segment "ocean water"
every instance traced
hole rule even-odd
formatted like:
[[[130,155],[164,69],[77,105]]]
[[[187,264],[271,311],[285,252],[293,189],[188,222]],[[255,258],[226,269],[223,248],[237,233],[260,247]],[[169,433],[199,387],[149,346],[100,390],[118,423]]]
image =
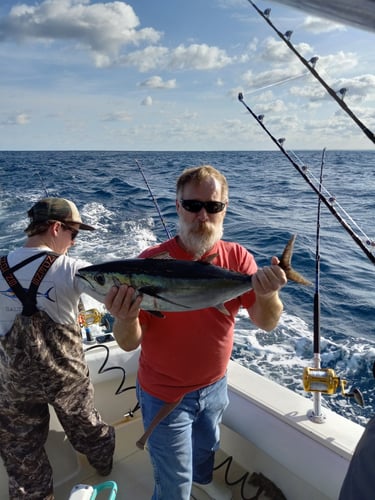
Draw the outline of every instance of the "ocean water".
[[[246,313],[241,312],[237,320],[233,360],[309,398],[312,393],[305,393],[301,384],[304,366],[313,366],[313,303],[315,291],[315,257],[318,197],[290,162],[279,152],[116,152],[84,151],[0,152],[0,250],[2,255],[24,243],[23,231],[27,224],[26,212],[34,202],[44,195],[66,197],[75,201],[85,219],[99,229],[93,234],[80,234],[70,254],[97,263],[107,260],[136,257],[141,250],[166,238],[168,232],[175,235],[177,219],[175,211],[175,180],[184,168],[208,162],[226,174],[229,184],[230,203],[225,223],[224,239],[240,242],[255,255],[259,266],[268,264],[272,255],[280,255],[291,234],[297,234],[292,265],[314,283],[309,287],[288,283],[281,293],[285,309],[278,327],[271,333],[262,332],[249,322]],[[320,226],[320,323],[322,367],[334,369],[340,378],[347,380],[349,391],[353,385],[360,389],[366,402],[363,408],[342,396],[340,391],[331,396],[323,395],[323,404],[363,426],[375,411],[373,363],[375,359],[374,284],[374,265],[326,207],[322,204]],[[352,225],[356,223],[370,240],[374,237],[375,153],[371,151],[327,151],[324,160],[324,187],[345,210],[346,221]],[[292,154],[319,179],[322,151],[303,151]]]

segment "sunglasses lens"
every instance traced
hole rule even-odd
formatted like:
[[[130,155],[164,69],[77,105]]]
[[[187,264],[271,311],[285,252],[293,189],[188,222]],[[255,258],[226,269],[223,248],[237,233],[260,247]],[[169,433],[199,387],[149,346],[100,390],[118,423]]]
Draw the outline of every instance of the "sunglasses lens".
[[[66,224],[62,224],[62,227],[66,230],[70,231],[71,235],[71,239],[74,240],[77,236],[79,234],[79,230],[77,230],[73,228]]]
[[[181,203],[184,209],[190,212],[196,213],[200,211],[203,207],[204,206],[203,202],[196,200],[181,200]]]
[[[221,212],[224,208],[225,207],[225,203],[221,202],[211,201],[205,203],[205,208],[208,213],[212,214]]]
[[[212,201],[204,202],[197,200],[181,200],[181,204],[184,209],[190,212],[195,213],[199,212],[203,207],[208,213],[212,214],[220,212],[225,209],[225,203],[217,201]]]

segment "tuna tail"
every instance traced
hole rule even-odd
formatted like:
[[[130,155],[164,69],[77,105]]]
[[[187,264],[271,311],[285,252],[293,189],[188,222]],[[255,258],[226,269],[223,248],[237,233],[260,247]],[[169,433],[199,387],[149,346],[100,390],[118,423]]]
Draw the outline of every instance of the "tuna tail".
[[[312,283],[306,279],[299,273],[292,268],[291,262],[296,235],[293,235],[290,239],[286,245],[280,260],[279,266],[285,271],[288,280],[305,285],[311,285]]]

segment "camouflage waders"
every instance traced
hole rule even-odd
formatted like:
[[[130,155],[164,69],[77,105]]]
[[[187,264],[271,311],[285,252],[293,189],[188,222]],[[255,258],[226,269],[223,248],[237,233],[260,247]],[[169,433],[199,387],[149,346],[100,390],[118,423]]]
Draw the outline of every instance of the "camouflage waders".
[[[77,451],[87,456],[89,462],[97,471],[108,469],[112,459],[115,443],[115,430],[103,421],[94,406],[94,393],[83,351],[81,334],[78,324],[64,325],[55,323],[45,312],[38,311],[30,316],[18,314],[11,329],[4,337],[0,337],[0,452],[9,476],[9,499],[14,500],[53,500],[53,487],[52,470],[44,446],[49,432],[49,414],[48,403],[54,407],[57,416],[67,435],[70,442]]]

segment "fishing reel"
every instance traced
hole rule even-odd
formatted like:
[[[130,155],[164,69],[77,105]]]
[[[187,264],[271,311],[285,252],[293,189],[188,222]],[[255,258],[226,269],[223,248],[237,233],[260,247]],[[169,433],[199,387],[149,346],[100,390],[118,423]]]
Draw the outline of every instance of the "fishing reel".
[[[318,392],[330,395],[335,394],[338,388],[341,387],[341,395],[346,398],[353,398],[356,403],[363,407],[364,405],[364,400],[361,391],[354,387],[351,392],[344,392],[347,385],[347,381],[337,376],[334,370],[330,368],[319,368],[305,367],[303,375],[303,387],[306,392]]]
[[[86,331],[91,326],[96,324],[100,326],[105,328],[104,333],[108,333],[112,331],[113,327],[114,319],[108,312],[102,313],[97,309],[93,308],[92,309],[84,310],[80,311],[78,318],[78,322],[81,328],[86,328]]]
[[[100,324],[102,319],[102,315],[97,309],[93,308],[94,309],[90,309],[82,311],[81,311],[78,317],[78,321],[81,327],[86,327],[95,324]]]

